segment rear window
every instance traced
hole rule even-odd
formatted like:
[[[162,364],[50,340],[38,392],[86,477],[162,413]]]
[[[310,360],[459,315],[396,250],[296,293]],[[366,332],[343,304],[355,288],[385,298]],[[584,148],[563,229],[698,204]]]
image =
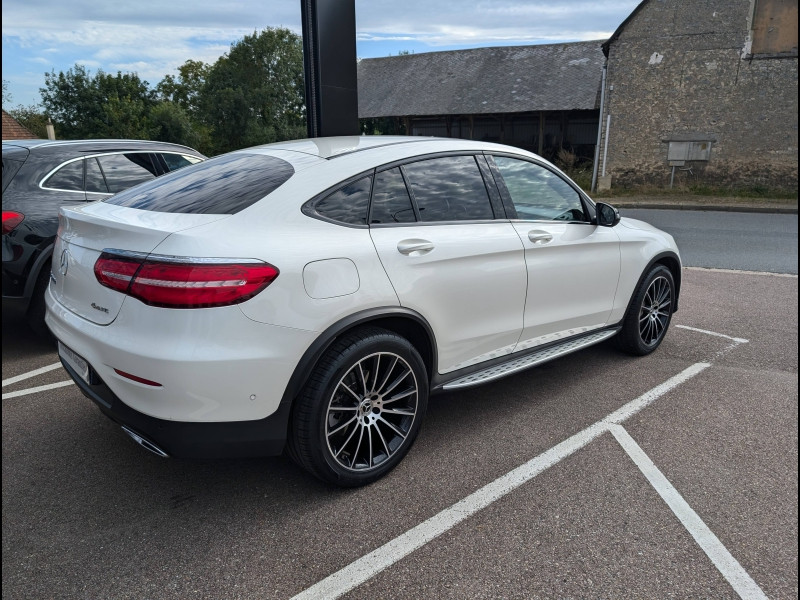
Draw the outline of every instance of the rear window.
[[[251,154],[231,154],[222,156],[166,174],[152,181],[120,193],[106,200],[110,204],[156,212],[206,214],[236,214],[277,189],[293,175],[295,169],[287,161],[271,156]]]

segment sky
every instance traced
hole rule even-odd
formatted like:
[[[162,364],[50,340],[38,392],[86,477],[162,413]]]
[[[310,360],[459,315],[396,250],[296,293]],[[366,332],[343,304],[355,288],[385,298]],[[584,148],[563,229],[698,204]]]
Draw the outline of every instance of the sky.
[[[115,0],[2,0],[2,76],[12,100],[3,107],[38,104],[45,71],[65,72],[77,63],[83,65],[91,72],[135,72],[154,87],[166,74],[177,75],[177,67],[189,59],[212,63],[229,50],[232,43],[266,27],[286,27],[301,35],[300,0],[138,0],[134,3]],[[607,39],[636,6],[639,0],[356,0],[357,58],[385,57],[404,51],[416,53],[482,47],[552,43]]]

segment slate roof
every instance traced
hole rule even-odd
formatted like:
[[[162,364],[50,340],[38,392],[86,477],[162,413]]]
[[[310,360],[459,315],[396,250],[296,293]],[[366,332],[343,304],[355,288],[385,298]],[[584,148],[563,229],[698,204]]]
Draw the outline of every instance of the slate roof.
[[[2,110],[2,140],[35,139],[37,139],[37,136],[23,126],[4,110]]]
[[[604,40],[574,43],[485,48],[405,55],[361,60],[358,65],[358,88],[359,118],[426,115],[508,113],[539,111],[594,109],[599,108],[599,93],[605,56],[600,48]]]

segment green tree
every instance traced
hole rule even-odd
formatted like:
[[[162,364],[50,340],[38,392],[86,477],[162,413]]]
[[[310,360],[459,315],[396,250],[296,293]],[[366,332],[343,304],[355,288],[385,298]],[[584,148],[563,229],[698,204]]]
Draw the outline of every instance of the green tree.
[[[302,42],[299,36],[284,28],[268,28],[248,36],[233,44],[230,51],[216,62],[207,74],[205,84],[199,94],[198,103],[201,117],[211,128],[216,153],[303,136],[305,132],[305,119]]]
[[[3,107],[10,104],[12,100],[12,95],[9,89],[9,82],[3,78],[2,83],[2,103]]]
[[[178,76],[166,75],[156,87],[156,92],[161,100],[172,102],[181,108],[191,117],[196,119],[200,117],[198,101],[212,66],[201,61],[189,60],[178,68]]]
[[[46,127],[48,119],[40,106],[34,105],[25,106],[20,104],[16,107],[7,111],[13,118],[39,138],[43,139],[47,139],[47,134]]]
[[[147,138],[149,131],[148,114],[156,103],[156,95],[147,82],[140,79],[137,74],[118,72],[115,76],[99,70],[94,76],[82,65],[77,64],[66,73],[60,72],[56,75],[54,71],[45,74],[45,86],[40,91],[45,112],[53,119],[60,132],[60,136],[67,139],[88,138]]]
[[[150,139],[181,144],[195,148],[206,153],[211,145],[207,128],[200,124],[196,123],[182,107],[176,103],[168,101],[162,101],[153,107],[149,115],[149,120],[151,128]]]

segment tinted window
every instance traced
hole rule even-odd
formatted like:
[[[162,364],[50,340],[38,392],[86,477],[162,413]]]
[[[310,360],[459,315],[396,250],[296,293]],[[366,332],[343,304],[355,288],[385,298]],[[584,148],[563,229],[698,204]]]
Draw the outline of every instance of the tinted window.
[[[188,165],[201,162],[200,158],[191,156],[168,153],[160,153],[159,155],[166,166],[166,171],[173,171]]]
[[[539,165],[518,159],[498,156],[494,158],[516,210],[519,219],[544,220],[588,221],[578,192],[557,174]]]
[[[345,186],[318,202],[315,207],[319,214],[335,221],[350,224],[366,225],[367,221],[367,215],[372,179],[368,176]]]
[[[63,190],[78,191],[84,191],[84,185],[83,160],[78,160],[66,164],[47,179],[44,183],[44,187]]]
[[[494,218],[489,198],[481,173],[473,156],[454,156],[427,160],[408,164],[403,167],[408,178],[422,221],[484,220]]]
[[[102,173],[96,158],[86,159],[86,192],[103,193],[109,193]]]
[[[414,222],[416,218],[404,180],[399,168],[380,172],[376,176],[372,199],[370,222],[374,224],[383,223],[391,223]]]
[[[112,204],[157,212],[185,213],[235,214],[271,193],[290,178],[294,172],[292,164],[273,156],[248,154],[227,154],[162,176],[137,188],[123,192],[105,201]]]
[[[145,153],[129,153],[108,155],[97,157],[101,167],[110,193],[117,193],[138,184],[155,178],[157,174],[149,154]]]

